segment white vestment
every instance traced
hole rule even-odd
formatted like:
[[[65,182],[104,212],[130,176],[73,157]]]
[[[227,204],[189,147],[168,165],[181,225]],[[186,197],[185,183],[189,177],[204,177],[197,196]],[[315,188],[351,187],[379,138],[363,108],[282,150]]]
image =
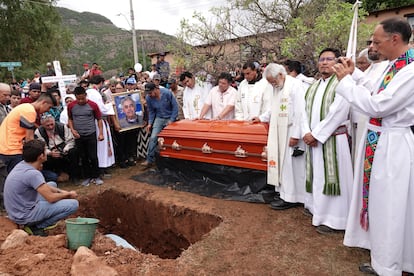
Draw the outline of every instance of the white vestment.
[[[363,166],[365,151],[365,146],[362,140],[358,149],[357,159],[358,165],[355,169],[355,175],[350,213],[343,243],[348,246],[366,248],[371,249],[371,263],[376,272],[380,275],[401,275],[402,271],[414,273],[414,135],[409,126],[414,125],[414,98],[413,94],[414,84],[414,63],[411,63],[400,70],[381,93],[377,93],[382,78],[372,90],[362,86],[366,82],[358,80],[361,85],[357,86],[351,76],[347,76],[338,84],[337,91],[359,111],[373,118],[382,118],[382,127],[376,127],[368,124],[365,130],[369,129],[381,131],[374,157],[370,179],[368,209],[369,227],[367,232],[360,227],[360,215],[362,204]]]
[[[111,166],[115,163],[115,155],[113,147],[113,143],[110,128],[107,120],[103,119],[102,121],[103,131],[104,140],[101,141],[97,141],[97,151],[99,166],[99,168],[107,168]],[[104,104],[101,94],[94,88],[91,88],[86,91],[87,95],[87,98],[97,104],[103,116],[115,115],[114,109],[112,103]],[[98,137],[99,131],[97,121],[96,122],[96,133]]]
[[[240,84],[236,95],[235,116],[236,120],[246,121],[258,116],[263,113],[270,109],[271,102],[273,93],[273,88],[264,77],[262,79],[253,84],[248,84],[247,79],[243,80]]]
[[[309,209],[313,215],[312,223],[314,226],[325,225],[338,230],[345,230],[351,196],[353,177],[351,155],[347,135],[345,134],[336,135],[336,153],[340,191],[340,195],[335,196],[323,194],[325,182],[325,164],[323,150],[323,145],[331,136],[339,126],[345,125],[348,118],[350,108],[348,103],[339,95],[335,95],[334,100],[330,106],[329,111],[325,118],[321,122],[320,117],[322,100],[330,78],[325,80],[321,79],[312,85],[319,85],[313,102],[312,113],[310,125],[311,134],[318,140],[317,146],[311,148],[311,161],[313,168],[313,172],[312,193],[305,193],[305,208]],[[309,126],[307,126],[307,120],[303,120],[304,124],[303,134],[309,133]]]
[[[312,77],[308,77],[301,73],[296,76],[296,79],[300,79],[298,80],[302,81],[302,84],[306,92],[310,85],[312,85],[315,81],[316,80]]]
[[[185,119],[193,119],[198,118],[202,109],[206,98],[212,86],[206,83],[199,84],[196,82],[193,88],[185,87],[183,94],[183,113]],[[207,119],[211,119],[211,113],[210,111],[203,117]]]
[[[268,111],[259,116],[261,122],[270,122],[267,146],[268,168],[268,184],[275,185],[275,190],[279,192],[282,199],[288,202],[294,203],[299,202],[303,203],[305,191],[305,155],[294,157],[292,156],[293,148],[289,146],[289,138],[296,138],[300,140],[299,146],[304,149],[301,131],[301,119],[305,111],[304,94],[304,90],[301,81],[287,75],[282,90],[274,89],[271,107]]]
[[[360,112],[358,112],[355,108],[351,106],[352,116],[354,130],[352,134],[355,135],[352,137],[353,141],[353,147],[352,151],[354,163],[355,165],[356,159],[356,152],[359,147],[359,143],[363,135],[365,138],[365,126],[369,118],[365,115]],[[377,82],[382,76],[389,63],[388,61],[383,61],[376,63],[372,63],[363,73],[366,79],[370,81],[372,84],[376,84]]]

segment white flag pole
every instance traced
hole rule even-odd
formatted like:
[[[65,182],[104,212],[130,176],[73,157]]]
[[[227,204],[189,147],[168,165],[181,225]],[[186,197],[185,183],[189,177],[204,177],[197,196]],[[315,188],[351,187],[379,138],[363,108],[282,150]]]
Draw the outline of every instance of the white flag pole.
[[[354,13],[350,30],[348,44],[346,53],[346,57],[351,58],[355,63],[356,57],[357,39],[357,35],[358,15],[358,11],[359,7],[362,3],[361,1],[357,0],[356,1],[353,6],[353,9]]]
[[[355,64],[356,59],[357,37],[358,14],[359,5],[363,3],[362,2],[358,0],[356,0],[356,1],[353,6],[353,9],[354,13],[350,30],[348,44],[346,53],[346,57],[352,59]],[[354,120],[352,114],[352,109],[349,114],[349,119],[351,127],[350,126],[351,146],[351,153],[353,164],[354,164],[355,157],[356,135],[356,130],[354,124]]]

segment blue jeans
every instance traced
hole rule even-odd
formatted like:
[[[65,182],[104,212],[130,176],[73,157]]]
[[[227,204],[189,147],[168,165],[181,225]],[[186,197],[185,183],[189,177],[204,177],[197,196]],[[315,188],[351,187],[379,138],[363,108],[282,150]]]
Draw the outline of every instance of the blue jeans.
[[[155,157],[157,149],[158,138],[158,134],[162,131],[163,128],[165,128],[170,120],[169,118],[164,119],[162,118],[156,117],[152,126],[151,136],[150,136],[148,148],[147,160],[150,164],[155,162]]]
[[[52,225],[61,220],[76,212],[79,206],[79,202],[75,199],[63,199],[53,203],[50,203],[46,200],[38,193],[37,203],[35,207],[32,212],[31,221],[27,225],[36,227],[42,229]],[[57,184],[54,182],[49,182],[46,184],[57,188]]]
[[[22,155],[23,154],[10,155],[6,155],[0,154],[0,160],[2,160],[7,167],[7,173],[11,173],[10,172],[19,162],[23,160]]]

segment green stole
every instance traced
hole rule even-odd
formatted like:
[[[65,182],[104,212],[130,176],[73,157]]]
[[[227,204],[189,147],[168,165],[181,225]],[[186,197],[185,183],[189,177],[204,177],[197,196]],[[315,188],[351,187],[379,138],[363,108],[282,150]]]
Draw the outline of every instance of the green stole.
[[[325,181],[323,194],[328,195],[340,195],[340,190],[338,170],[338,165],[336,155],[336,136],[332,136],[322,145],[323,149],[324,167]],[[320,118],[321,122],[325,118],[329,111],[330,106],[333,102],[335,97],[335,89],[338,83],[337,77],[334,74],[330,79],[323,95],[320,113]],[[321,79],[309,87],[305,97],[306,101],[306,111],[308,116],[309,124],[311,124],[314,98],[321,82]],[[308,151],[306,157],[306,190],[308,193],[312,193],[313,174],[313,169],[311,161],[312,147],[308,147]]]

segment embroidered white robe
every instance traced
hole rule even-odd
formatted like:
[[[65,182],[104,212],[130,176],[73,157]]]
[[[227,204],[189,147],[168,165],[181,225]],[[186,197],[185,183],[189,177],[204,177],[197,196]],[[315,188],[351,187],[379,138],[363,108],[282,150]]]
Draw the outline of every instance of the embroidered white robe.
[[[247,80],[243,80],[240,84],[236,95],[235,116],[235,120],[250,120],[254,117],[256,117],[270,109],[272,99],[273,91],[273,87],[269,84],[265,78],[263,78],[254,84],[248,84]]]
[[[296,138],[300,141],[298,145],[300,148],[305,149],[301,133],[301,119],[305,111],[304,94],[304,89],[301,81],[297,80],[290,76],[287,76],[282,90],[274,89],[272,101],[271,105],[271,109],[259,116],[262,122],[270,122],[267,146],[268,158],[268,184],[275,186],[275,190],[279,192],[282,199],[292,203],[299,202],[303,203],[305,191],[305,155],[292,157],[293,148],[289,146],[289,138]]]
[[[363,168],[365,145],[361,142],[357,154],[358,167],[356,167],[351,206],[344,239],[344,245],[371,249],[371,264],[379,275],[401,275],[401,271],[414,272],[414,135],[409,126],[414,125],[414,98],[413,94],[414,80],[414,63],[411,63],[400,70],[393,78],[385,90],[377,94],[381,79],[373,89],[366,88],[361,85],[357,86],[350,76],[346,76],[338,85],[337,91],[359,111],[368,116],[382,119],[381,135],[378,142],[372,166],[368,205],[369,227],[367,232],[361,228],[359,221],[362,202]],[[368,124],[367,127],[374,128]]]
[[[329,112],[321,122],[320,116],[322,100],[331,77],[325,80],[321,79],[312,85],[319,85],[314,99],[312,111],[312,119],[309,126],[307,125],[308,119],[301,121],[304,123],[302,133],[305,134],[311,131],[312,135],[318,140],[317,147],[312,147],[311,154],[311,161],[313,168],[313,180],[312,185],[313,189],[312,193],[305,193],[305,208],[309,209],[313,215],[312,222],[313,226],[325,225],[338,230],[345,230],[351,198],[353,176],[351,155],[347,135],[343,134],[335,136],[336,140],[336,152],[338,168],[338,173],[341,192],[339,196],[325,195],[323,191],[325,183],[325,163],[323,151],[323,144],[335,131],[340,126],[345,124],[348,119],[350,109],[349,104],[340,95],[335,95],[334,101],[329,108]]]

